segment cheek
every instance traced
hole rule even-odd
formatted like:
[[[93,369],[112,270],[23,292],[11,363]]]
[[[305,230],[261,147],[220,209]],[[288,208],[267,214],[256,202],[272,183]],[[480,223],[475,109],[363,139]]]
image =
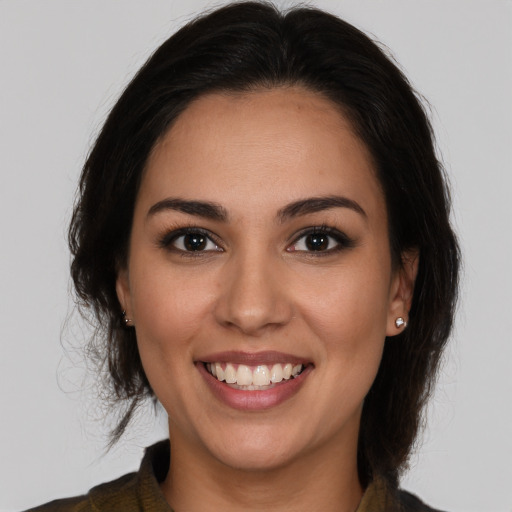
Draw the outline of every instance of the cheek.
[[[144,370],[154,392],[168,413],[175,415],[187,408],[188,399],[194,392],[195,382],[189,381],[190,373],[193,368],[193,340],[200,336],[200,330],[204,329],[205,319],[210,309],[209,295],[203,293],[199,293],[196,286],[191,286],[190,280],[169,276],[159,276],[154,272],[145,276],[139,275],[133,301],[138,348]]]
[[[170,272],[168,266],[146,263],[139,266],[133,260],[130,275],[132,294],[132,302],[134,321],[136,328],[139,350],[146,373],[154,389],[157,387],[156,379],[179,375],[184,371],[184,362],[189,361],[192,365],[191,340],[197,337],[208,321],[212,300],[213,292],[202,279],[194,278],[183,272]]]
[[[303,316],[318,336],[337,344],[349,345],[368,341],[384,339],[386,333],[389,286],[389,276],[382,272],[379,265],[363,265],[359,266],[348,265],[341,267],[325,276],[311,276],[301,281],[300,289],[296,290],[295,297],[301,297],[299,305]]]
[[[335,401],[346,404],[344,410],[354,410],[358,408],[372,385],[379,367],[385,342],[387,319],[387,306],[389,291],[389,274],[382,265],[360,259],[361,265],[347,265],[329,273],[329,279],[313,279],[309,282],[303,281],[304,286],[295,292],[298,298],[302,292],[301,315],[305,320],[308,328],[319,342],[317,356],[321,366],[331,369],[325,375],[329,382],[326,386],[332,386]],[[312,286],[316,282],[324,283],[323,286]],[[332,398],[325,398],[326,402]]]
[[[196,274],[201,272],[196,270],[193,276],[190,272],[182,271],[173,271],[172,266],[156,262],[153,265],[151,261],[139,266],[134,262],[134,269],[131,274],[133,306],[135,321],[146,329],[154,333],[160,333],[170,341],[175,338],[179,338],[180,332],[184,335],[199,328],[204,317],[211,308],[213,292],[208,280],[202,279]]]

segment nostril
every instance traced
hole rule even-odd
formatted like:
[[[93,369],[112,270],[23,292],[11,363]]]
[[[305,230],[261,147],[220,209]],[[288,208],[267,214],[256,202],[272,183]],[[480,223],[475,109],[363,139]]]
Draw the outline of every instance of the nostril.
[[[286,324],[291,320],[293,311],[292,304],[287,293],[288,287],[283,282],[286,276],[280,271],[280,267],[273,264],[266,255],[259,254],[255,255],[253,250],[250,255],[239,254],[233,266],[226,267],[220,286],[215,307],[215,314],[217,322],[224,327],[237,330],[247,335],[257,336],[263,332],[267,332]]]

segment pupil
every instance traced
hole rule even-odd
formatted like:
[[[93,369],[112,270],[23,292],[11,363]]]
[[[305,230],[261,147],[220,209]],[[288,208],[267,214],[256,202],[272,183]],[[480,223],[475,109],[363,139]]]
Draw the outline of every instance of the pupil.
[[[312,234],[307,237],[306,241],[306,245],[310,251],[319,251],[327,249],[329,241],[327,236],[323,234]]]
[[[195,233],[191,234],[187,234],[184,240],[184,244],[187,250],[192,251],[199,251],[204,249],[206,245],[206,237],[203,235]]]

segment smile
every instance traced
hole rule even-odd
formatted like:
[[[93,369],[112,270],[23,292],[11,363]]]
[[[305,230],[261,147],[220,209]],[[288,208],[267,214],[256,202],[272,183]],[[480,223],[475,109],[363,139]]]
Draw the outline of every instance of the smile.
[[[274,385],[284,381],[292,379],[301,374],[304,369],[304,364],[285,363],[285,364],[278,363],[271,365],[264,365],[250,366],[242,364],[214,362],[205,364],[207,371],[219,381],[224,382],[234,389],[253,391],[271,389]]]
[[[227,351],[203,356],[196,360],[195,365],[211,393],[221,402],[233,409],[250,412],[264,411],[285,403],[298,393],[314,370],[315,364],[304,357],[273,351],[262,351],[254,353],[235,351]]]

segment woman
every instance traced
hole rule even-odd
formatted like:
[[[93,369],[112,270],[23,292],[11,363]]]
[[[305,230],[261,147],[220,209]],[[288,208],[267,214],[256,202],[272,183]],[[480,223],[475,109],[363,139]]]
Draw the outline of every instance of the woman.
[[[149,448],[139,471],[93,489],[85,496],[53,502],[34,510],[327,510],[346,511],[433,510],[397,487],[419,427],[421,411],[432,386],[440,356],[451,329],[457,287],[458,249],[449,221],[448,195],[434,149],[429,121],[404,76],[370,39],[349,24],[315,9],[296,9],[282,15],[269,4],[243,3],[223,7],[187,25],[163,44],[138,73],[112,110],[85,165],[70,231],[73,280],[82,304],[93,311],[106,336],[104,360],[108,367],[114,396],[131,404],[113,434],[113,443],[122,435],[136,406],[148,396],[159,400],[169,415],[169,441]]]

